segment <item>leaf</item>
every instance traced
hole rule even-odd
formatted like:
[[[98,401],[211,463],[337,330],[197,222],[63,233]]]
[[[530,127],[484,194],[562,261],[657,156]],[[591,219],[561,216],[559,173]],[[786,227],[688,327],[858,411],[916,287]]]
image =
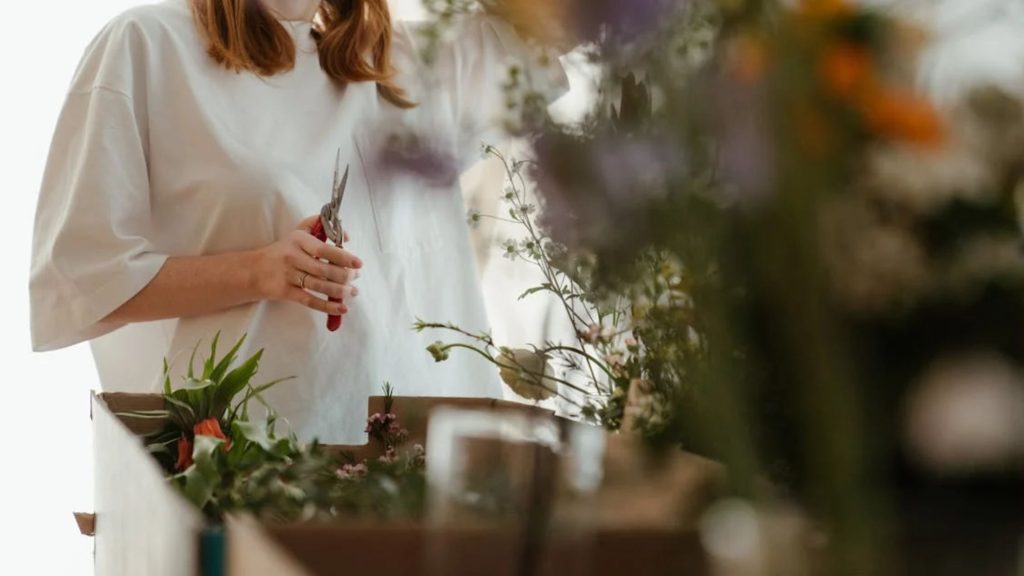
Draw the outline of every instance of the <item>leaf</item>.
[[[193,348],[190,358],[186,377],[191,380],[194,379],[194,361],[199,345],[198,341]]]
[[[264,350],[260,350],[239,367],[229,372],[217,386],[213,400],[213,406],[214,416],[219,418],[227,410],[235,396],[239,394],[248,384],[257,371],[257,369]]]
[[[172,394],[164,397],[165,403],[170,404],[173,408],[168,410],[170,416],[173,420],[182,417],[182,411],[190,420],[195,421],[197,416],[195,411],[190,404],[177,398]],[[191,429],[186,423],[174,422],[182,429]]]
[[[219,330],[215,335],[212,341],[210,354],[205,361],[202,377],[205,380],[210,379],[214,368],[214,363],[216,356],[217,344],[221,333]]]
[[[241,416],[243,420],[248,420],[248,402],[255,397],[259,399],[264,405],[268,405],[262,398],[261,394],[267,390],[283,382],[296,378],[293,376],[272,381],[256,387],[249,385],[247,393],[235,406],[231,411],[229,419],[233,421],[237,416],[240,408],[242,412]]]
[[[164,443],[154,443],[146,446],[147,450],[153,455],[166,454],[170,455],[171,451],[168,444]]]
[[[549,291],[554,292],[554,288],[552,284],[546,283],[540,286],[533,287],[523,292],[518,298],[520,301],[533,294],[544,291]]]
[[[168,363],[166,358],[163,358],[164,387],[163,385],[165,395],[170,395],[172,392],[170,377],[170,371]]]
[[[128,418],[146,420],[164,420],[170,418],[170,412],[167,410],[148,410],[144,411],[118,412],[114,414],[120,418]]]
[[[234,362],[241,347],[246,339],[247,335],[243,334],[241,337],[232,348],[225,356],[213,369],[209,378],[215,382],[220,382],[229,368]]]
[[[236,421],[232,424],[233,438],[242,438],[260,447],[265,451],[269,452],[273,449],[274,441],[268,433],[266,423],[262,424],[253,422]]]
[[[193,451],[193,464],[178,476],[183,483],[182,488],[185,495],[194,505],[201,509],[205,509],[210,502],[216,490],[222,483],[222,476],[216,462],[216,451],[220,450],[223,444],[223,440],[207,436],[195,436]]]
[[[299,444],[294,437],[275,439],[270,451],[275,457],[283,459],[294,459],[300,450]]]

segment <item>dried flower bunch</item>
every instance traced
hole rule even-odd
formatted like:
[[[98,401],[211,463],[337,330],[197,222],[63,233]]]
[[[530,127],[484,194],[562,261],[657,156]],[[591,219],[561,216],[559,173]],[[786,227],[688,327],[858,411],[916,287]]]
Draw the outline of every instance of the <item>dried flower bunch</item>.
[[[497,345],[489,334],[468,332],[452,324],[419,321],[415,330],[442,330],[458,338],[455,342],[438,341],[427,349],[438,363],[447,360],[453,350],[463,349],[481,356],[497,366],[502,379],[516,394],[528,400],[541,401],[558,396],[584,418],[618,431],[628,419],[627,429],[655,436],[664,432],[675,415],[671,409],[685,390],[685,377],[677,367],[696,360],[701,355],[702,339],[695,327],[695,311],[688,290],[688,277],[678,260],[662,252],[650,251],[641,257],[633,283],[615,292],[597,287],[592,262],[587,258],[571,255],[566,246],[552,239],[546,228],[536,223],[537,207],[529,201],[527,172],[533,163],[506,159],[495,147],[485,146],[484,154],[502,162],[507,174],[503,198],[508,215],[500,216],[470,213],[470,224],[492,217],[517,225],[522,237],[504,241],[504,257],[525,262],[539,270],[545,282],[524,292],[519,299],[547,293],[556,302],[576,335],[572,342],[546,342],[531,348],[515,349]]]

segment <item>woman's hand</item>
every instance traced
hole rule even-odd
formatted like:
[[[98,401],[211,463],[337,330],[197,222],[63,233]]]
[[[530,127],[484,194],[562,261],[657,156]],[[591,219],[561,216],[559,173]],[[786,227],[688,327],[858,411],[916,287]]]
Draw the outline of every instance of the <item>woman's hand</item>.
[[[358,294],[358,290],[350,284],[358,277],[358,271],[362,266],[362,261],[344,249],[320,241],[309,233],[319,216],[313,216],[302,221],[297,228],[282,239],[257,251],[256,268],[255,272],[258,291],[264,299],[292,301],[317,311],[333,315],[345,315],[348,311],[347,302]],[[328,297],[336,299],[340,302],[329,302]]]

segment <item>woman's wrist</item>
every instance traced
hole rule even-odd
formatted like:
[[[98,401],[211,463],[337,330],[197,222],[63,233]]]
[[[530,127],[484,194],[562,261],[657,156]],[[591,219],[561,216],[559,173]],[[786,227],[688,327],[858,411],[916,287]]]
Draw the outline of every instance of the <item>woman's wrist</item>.
[[[268,299],[269,295],[262,280],[264,276],[260,271],[264,266],[265,257],[262,249],[244,251],[237,254],[238,265],[231,268],[237,275],[239,293],[245,299],[246,303],[259,301]]]

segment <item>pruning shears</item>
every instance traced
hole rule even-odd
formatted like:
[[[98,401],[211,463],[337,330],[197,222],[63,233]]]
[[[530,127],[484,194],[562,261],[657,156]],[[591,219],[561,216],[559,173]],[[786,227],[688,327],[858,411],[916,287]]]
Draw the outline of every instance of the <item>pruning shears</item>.
[[[350,167],[346,165],[344,173],[339,179],[341,163],[341,152],[339,148],[336,160],[333,179],[331,200],[323,206],[319,218],[311,230],[311,234],[321,241],[330,242],[339,247],[344,247],[344,232],[341,221],[340,208],[346,191]],[[340,328],[342,321],[341,316],[329,315],[327,322],[328,331],[336,331]],[[329,301],[336,302],[341,301],[332,297]]]

